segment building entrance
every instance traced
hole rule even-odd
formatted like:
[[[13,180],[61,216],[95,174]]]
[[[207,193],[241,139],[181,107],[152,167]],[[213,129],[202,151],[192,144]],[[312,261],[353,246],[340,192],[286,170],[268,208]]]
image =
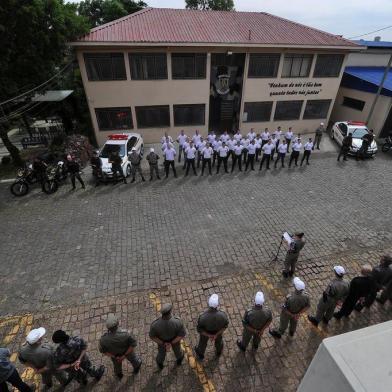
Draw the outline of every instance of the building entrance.
[[[232,132],[238,129],[240,117],[240,112],[244,71],[245,57],[245,53],[235,53],[231,54],[223,53],[211,53],[211,60],[210,96],[209,119],[209,129],[214,131],[219,134],[225,131]]]

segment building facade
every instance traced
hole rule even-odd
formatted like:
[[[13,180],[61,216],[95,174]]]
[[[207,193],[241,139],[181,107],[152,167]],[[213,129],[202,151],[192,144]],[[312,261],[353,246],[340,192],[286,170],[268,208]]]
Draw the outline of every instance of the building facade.
[[[356,44],[338,37],[264,13],[176,10],[149,8],[92,30],[89,34],[74,42],[94,128],[98,143],[102,144],[110,132],[134,130],[140,132],[147,143],[158,141],[164,132],[176,137],[181,129],[192,134],[197,128],[203,135],[212,129],[219,133],[239,129],[247,133],[252,127],[258,132],[266,127],[273,129],[279,125],[284,129],[291,125],[296,132],[304,133],[313,132],[321,121],[327,122],[331,113],[349,53],[360,49]]]

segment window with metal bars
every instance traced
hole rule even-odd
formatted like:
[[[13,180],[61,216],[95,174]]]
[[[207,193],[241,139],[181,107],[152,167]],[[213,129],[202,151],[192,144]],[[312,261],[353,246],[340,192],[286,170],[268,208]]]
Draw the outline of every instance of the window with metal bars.
[[[340,73],[344,59],[344,54],[318,54],[317,57],[315,68],[313,76],[316,77],[339,77]]]
[[[187,105],[173,105],[174,117],[174,125],[177,126],[205,125],[205,104],[191,104]]]
[[[272,101],[267,101],[263,102],[246,102],[244,105],[244,113],[246,113],[246,122],[261,122],[270,121],[272,108]]]
[[[171,57],[172,63],[172,79],[206,79],[206,53],[172,53]]]
[[[330,109],[331,100],[308,100],[306,104],[306,105],[303,118],[306,119],[326,119],[328,115],[329,107]]]
[[[274,116],[274,120],[295,120],[299,119],[303,103],[303,101],[278,101],[276,105],[275,113]]]
[[[115,108],[96,108],[95,111],[97,119],[99,130],[101,131],[118,130],[133,129],[133,125],[132,116],[130,108],[124,107],[119,107]]]
[[[131,71],[131,80],[154,80],[167,79],[167,57],[166,53],[133,53],[129,55],[129,60]]]
[[[275,78],[277,75],[280,59],[280,54],[265,54],[252,53],[250,56],[249,61],[248,78]]]
[[[170,127],[170,112],[169,105],[162,105],[158,106],[143,106],[135,107],[138,128],[142,128],[165,127]]]
[[[309,75],[311,66],[313,58],[313,54],[285,54],[284,58],[282,74],[282,78],[308,77]]]
[[[123,53],[84,53],[84,60],[87,74],[89,81],[97,81],[120,80],[126,80],[126,73],[125,66],[124,57]]]

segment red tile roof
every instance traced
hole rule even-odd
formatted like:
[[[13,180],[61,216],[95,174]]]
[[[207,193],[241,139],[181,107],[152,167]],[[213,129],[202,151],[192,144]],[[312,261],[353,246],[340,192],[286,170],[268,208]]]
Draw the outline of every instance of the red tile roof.
[[[86,35],[80,38],[77,42],[114,43],[155,43],[192,44],[197,43],[210,45],[214,44],[275,45],[333,46],[356,47],[355,43],[332,34],[328,33],[263,12],[213,11],[204,11],[180,9],[173,9],[147,8],[122,18],[93,29]]]

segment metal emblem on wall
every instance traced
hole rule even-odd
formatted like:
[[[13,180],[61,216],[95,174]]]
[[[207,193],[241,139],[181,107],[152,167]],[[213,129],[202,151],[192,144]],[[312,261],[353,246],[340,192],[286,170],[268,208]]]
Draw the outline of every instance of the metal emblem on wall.
[[[218,75],[217,78],[216,85],[215,83],[217,93],[221,95],[224,95],[228,93],[230,89],[229,81],[230,79],[230,75],[226,74],[221,74],[223,75]]]

